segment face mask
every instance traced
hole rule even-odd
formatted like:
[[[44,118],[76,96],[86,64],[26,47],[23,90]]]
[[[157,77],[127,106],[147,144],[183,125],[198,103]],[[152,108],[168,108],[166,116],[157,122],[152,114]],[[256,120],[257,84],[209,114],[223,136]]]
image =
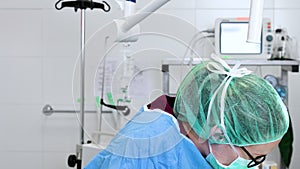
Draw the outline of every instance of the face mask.
[[[233,161],[230,165],[226,166],[220,163],[214,156],[212,152],[211,146],[209,142],[208,144],[209,144],[210,153],[206,158],[206,159],[214,169],[248,169],[247,164],[252,160],[249,160],[242,158],[238,155],[238,158]],[[256,167],[252,167],[251,169],[258,169],[258,166],[254,166]]]

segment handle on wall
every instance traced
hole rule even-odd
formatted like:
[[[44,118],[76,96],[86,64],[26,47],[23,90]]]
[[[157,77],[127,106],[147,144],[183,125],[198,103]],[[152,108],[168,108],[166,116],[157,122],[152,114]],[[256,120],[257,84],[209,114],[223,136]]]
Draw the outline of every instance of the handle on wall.
[[[52,106],[48,104],[44,106],[42,110],[43,114],[47,116],[49,116],[53,114],[54,113],[78,113],[81,111],[77,110],[54,110]],[[97,113],[97,111],[91,110],[87,110],[89,111],[85,111],[85,113]],[[102,113],[112,113],[112,111],[102,111]]]

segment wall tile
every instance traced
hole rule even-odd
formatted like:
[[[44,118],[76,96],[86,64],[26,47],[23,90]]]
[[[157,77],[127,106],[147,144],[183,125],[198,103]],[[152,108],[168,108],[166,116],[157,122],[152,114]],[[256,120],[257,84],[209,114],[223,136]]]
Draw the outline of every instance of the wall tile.
[[[43,6],[43,8],[48,9],[55,9],[56,11],[55,6],[56,2],[58,2],[58,0],[42,0],[44,1]],[[57,4],[60,6],[61,3]]]
[[[196,7],[196,1],[198,0],[189,0],[185,1],[179,0],[171,0],[165,4],[161,9],[183,9],[181,8],[188,9],[192,8],[192,9]],[[145,0],[137,0],[137,8],[142,8],[148,4],[152,2],[153,1]],[[160,9],[158,9],[158,13],[159,11]]]
[[[196,4],[197,0],[189,0],[185,1],[179,0],[171,0],[162,8],[169,9],[192,9],[196,8]]]
[[[300,8],[300,1],[296,0],[274,0],[275,2],[275,7],[280,9],[281,8]]]
[[[1,2],[1,6],[0,8],[3,9],[8,8],[13,9],[11,8],[16,9],[14,8],[21,9],[30,9],[41,8],[45,5],[43,5],[45,0],[25,0],[27,1],[20,0],[16,0],[18,1],[3,1]]]
[[[14,9],[16,10],[0,10],[0,18],[1,22],[0,33],[0,52],[1,50],[0,56],[41,56],[42,50],[42,36],[41,38],[42,32],[41,25],[42,19],[40,10],[24,10],[20,9],[20,10]]]
[[[1,95],[0,99],[0,103],[8,104],[41,103],[42,99],[42,63],[41,57],[0,57],[0,75],[2,79],[1,81],[0,88]]]
[[[46,57],[61,56],[72,56],[76,57],[80,55],[81,31],[80,14],[81,14],[80,10],[75,13],[73,9],[69,8],[65,8],[59,11],[52,9],[44,10],[43,25],[44,49]],[[111,11],[106,13],[97,9],[91,10],[86,10],[86,22],[85,24],[86,42],[87,44],[92,37],[90,37],[103,27],[114,19],[121,17],[120,11],[117,4],[112,0],[109,1],[107,1],[111,6]]]
[[[191,9],[162,9],[159,13],[160,13],[173,16],[178,18],[179,19],[191,24],[191,25],[195,25],[196,13],[196,11]],[[154,24],[153,26],[155,26]],[[174,26],[176,26],[175,24]]]
[[[10,104],[8,105],[0,105],[0,111],[2,116],[0,119],[0,139],[1,137],[0,146],[0,152],[5,151],[42,151],[42,122],[41,120],[43,116],[41,110],[41,105],[26,105]]]
[[[203,0],[197,0],[197,8],[200,9],[249,9],[250,7],[250,0],[225,0],[227,1],[221,0],[213,0],[209,1]],[[274,6],[274,0],[265,0],[264,4],[264,8],[273,8]]]
[[[41,152],[36,152],[32,151],[27,152],[19,151],[15,151],[13,152],[0,152],[1,164],[1,168],[17,168],[28,169],[32,168],[36,169],[43,168],[43,157]]]
[[[77,102],[76,101],[76,100],[77,99],[73,100],[72,88],[73,84],[74,83],[78,81],[73,81],[73,74],[76,58],[77,57],[71,58],[73,57],[60,57],[62,58],[56,57],[46,57],[43,61],[43,66],[44,64],[43,70],[44,74],[43,75],[43,85],[44,101],[45,103],[54,105],[61,104],[68,104],[73,105],[73,101]]]
[[[199,30],[203,30],[209,28],[214,28],[215,26],[215,20],[218,18],[230,18],[243,17],[247,17],[249,16],[249,12],[248,10],[234,9],[235,10],[226,9],[222,10],[218,9],[213,9],[215,10],[197,10],[196,19],[196,23],[197,27]],[[272,22],[273,18],[273,10],[264,10],[264,17],[270,18]]]
[[[199,30],[203,30],[209,28],[214,28],[215,26],[215,20],[218,18],[230,18],[239,17],[248,16],[248,10],[223,10],[218,9],[214,10],[197,10],[197,15],[196,24]]]
[[[70,168],[67,163],[68,158],[70,154],[75,154],[75,148],[73,152],[47,152],[43,154],[43,169],[70,169]]]
[[[78,119],[79,115],[71,113],[67,114],[59,113],[61,114],[58,113],[54,114],[50,115],[52,116],[47,116],[42,120],[43,136],[43,151],[48,152],[55,152],[60,151],[58,152],[76,151],[76,144],[79,144],[80,125]],[[72,110],[72,107],[68,106],[60,106],[59,110]]]
[[[76,145],[80,143],[80,137],[81,129],[80,116],[79,111],[76,113],[55,113],[50,116],[44,117],[43,121],[43,150],[46,152],[68,152],[72,153],[72,152],[76,151]],[[85,142],[88,140],[94,140],[93,133],[97,131],[97,118],[96,113],[85,113],[85,118],[84,129],[85,139],[84,137]],[[74,108],[67,106],[60,106],[60,110],[74,110]],[[84,110],[96,110],[88,107]],[[106,120],[111,118],[104,118],[103,120]],[[107,125],[106,123],[102,125]],[[80,109],[75,109],[78,110]]]
[[[80,13],[76,13],[71,9],[67,9],[62,11],[48,10],[44,10],[43,13],[43,55],[47,57],[53,57],[70,56],[77,57],[80,53],[79,54],[80,48]]]

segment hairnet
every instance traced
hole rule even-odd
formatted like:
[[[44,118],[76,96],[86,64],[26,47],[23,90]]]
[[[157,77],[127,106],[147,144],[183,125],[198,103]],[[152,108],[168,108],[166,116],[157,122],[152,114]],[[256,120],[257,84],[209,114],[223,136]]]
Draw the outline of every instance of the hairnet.
[[[286,108],[281,99],[273,87],[265,80],[255,75],[248,72],[244,73],[235,73],[237,69],[236,65],[232,70],[223,60],[223,63],[210,61],[211,62],[203,62],[195,67],[190,71],[182,82],[178,90],[174,106],[174,112],[178,119],[189,124],[199,137],[206,140],[209,139],[211,143],[224,144],[232,143],[233,145],[242,146],[269,143],[281,139],[287,130],[289,125],[288,113]],[[214,71],[210,68],[212,64],[219,69]],[[230,139],[225,139],[224,135]],[[244,67],[243,69],[247,71]]]

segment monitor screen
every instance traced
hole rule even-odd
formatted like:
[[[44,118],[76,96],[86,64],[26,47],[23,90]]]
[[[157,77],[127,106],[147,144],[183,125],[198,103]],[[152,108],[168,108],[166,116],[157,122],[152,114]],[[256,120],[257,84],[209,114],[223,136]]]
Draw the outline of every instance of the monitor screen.
[[[217,18],[215,24],[215,53],[224,59],[250,60],[257,59],[261,59],[265,60],[270,58],[272,49],[273,41],[273,35],[272,31],[271,22],[269,18],[263,18],[261,30],[261,43],[247,43],[248,29],[249,18]]]
[[[263,53],[262,52],[262,42],[259,44],[253,43],[249,43],[245,40],[247,40],[248,26],[248,22],[221,22],[220,25],[220,33],[219,48],[220,54],[225,55],[232,55],[236,54],[240,55],[259,54]]]

